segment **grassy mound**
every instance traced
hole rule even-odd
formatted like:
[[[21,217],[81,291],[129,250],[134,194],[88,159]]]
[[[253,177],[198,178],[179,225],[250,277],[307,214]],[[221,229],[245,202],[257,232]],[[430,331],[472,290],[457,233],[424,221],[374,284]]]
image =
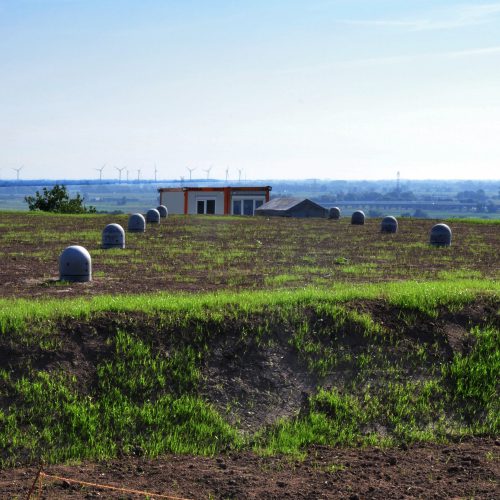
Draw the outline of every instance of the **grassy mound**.
[[[421,440],[444,441],[468,435],[498,435],[499,427],[500,336],[499,331],[499,286],[495,281],[412,282],[362,286],[340,285],[334,289],[185,295],[101,296],[90,299],[0,301],[0,459],[3,466],[46,460],[50,462],[114,457],[126,454],[157,456],[165,452],[211,454],[230,449],[250,448],[263,453],[299,453],[309,444],[391,444]]]

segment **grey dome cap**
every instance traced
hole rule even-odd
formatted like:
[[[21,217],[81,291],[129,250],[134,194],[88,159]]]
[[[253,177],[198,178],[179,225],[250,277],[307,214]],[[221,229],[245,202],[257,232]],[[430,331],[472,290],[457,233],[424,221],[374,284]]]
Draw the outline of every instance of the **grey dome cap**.
[[[147,211],[146,218],[146,222],[149,223],[154,223],[159,224],[160,222],[160,214],[158,210],[153,208]]]
[[[328,218],[331,219],[339,219],[341,214],[341,211],[339,207],[331,207],[329,210],[328,214]]]
[[[443,223],[440,223],[433,226],[430,233],[430,244],[436,246],[451,246],[452,234],[451,228],[447,225]]]
[[[91,281],[92,277],[92,270],[91,257],[88,251],[84,247],[77,245],[66,247],[66,249],[59,255],[59,279],[61,280],[75,282],[84,282]]]
[[[160,213],[160,217],[164,218],[168,217],[168,210],[166,206],[164,205],[159,205],[156,210]]]
[[[392,233],[396,233],[398,229],[398,223],[397,219],[393,216],[385,216],[381,222],[381,232]]]
[[[365,215],[363,211],[359,210],[353,213],[351,217],[351,224],[356,225],[363,225],[365,221]]]
[[[125,232],[121,225],[115,223],[111,223],[106,226],[103,230],[102,235],[102,248],[106,249],[111,248],[125,248]]]
[[[143,215],[139,213],[134,213],[129,217],[128,222],[128,231],[131,232],[144,232],[146,228],[146,223],[145,219]]]

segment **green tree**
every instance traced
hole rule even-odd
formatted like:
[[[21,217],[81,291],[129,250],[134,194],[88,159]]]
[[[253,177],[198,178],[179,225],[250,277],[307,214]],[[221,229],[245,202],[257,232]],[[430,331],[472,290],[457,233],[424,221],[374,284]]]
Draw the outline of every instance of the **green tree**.
[[[39,210],[49,212],[72,214],[85,213],[95,213],[96,210],[94,206],[85,207],[83,198],[78,193],[75,198],[70,198],[66,186],[57,184],[51,189],[44,187],[42,193],[36,191],[35,196],[26,196],[25,200],[28,204],[29,210],[34,211]]]

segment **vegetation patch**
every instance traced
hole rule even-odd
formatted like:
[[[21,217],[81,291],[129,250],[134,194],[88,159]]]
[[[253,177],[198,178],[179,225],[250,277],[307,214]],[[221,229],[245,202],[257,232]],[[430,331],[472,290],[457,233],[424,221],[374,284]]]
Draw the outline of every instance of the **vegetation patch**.
[[[0,251],[6,264],[0,271],[1,282],[0,297],[58,297],[116,294],[140,294],[164,291],[175,292],[190,292],[292,289],[310,284],[326,289],[345,283],[359,283],[440,280],[446,280],[450,277],[496,279],[500,277],[497,257],[500,246],[500,234],[497,223],[476,224],[463,221],[449,222],[453,232],[452,247],[436,248],[429,245],[429,231],[436,221],[411,219],[402,220],[397,234],[380,233],[380,219],[368,219],[363,227],[352,227],[347,217],[335,222],[325,219],[301,219],[250,217],[171,216],[157,225],[148,225],[145,234],[126,233],[126,248],[122,250],[105,250],[101,248],[103,228],[112,222],[127,227],[127,215],[27,213],[0,212]],[[92,256],[93,280],[84,286],[47,287],[58,275],[58,256],[68,245],[83,245]]]
[[[222,451],[251,449],[265,454],[290,453],[299,456],[308,445],[392,444],[419,441],[444,441],[467,435],[497,435],[499,431],[498,384],[500,377],[498,283],[474,281],[392,284],[367,287],[341,286],[337,291],[313,290],[186,296],[99,297],[61,301],[10,301],[9,309],[1,308],[0,363],[0,443],[2,466],[26,463],[108,458],[129,454],[154,457],[167,452],[211,455]]]

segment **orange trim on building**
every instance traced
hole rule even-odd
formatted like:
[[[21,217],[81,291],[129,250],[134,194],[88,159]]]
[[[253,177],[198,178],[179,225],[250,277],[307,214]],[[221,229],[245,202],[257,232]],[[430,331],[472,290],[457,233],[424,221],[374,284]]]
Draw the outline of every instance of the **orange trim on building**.
[[[272,186],[261,186],[257,187],[247,186],[238,186],[234,187],[228,186],[226,187],[194,187],[172,188],[157,188],[160,193],[162,192],[197,191],[207,192],[208,191],[225,191],[227,190],[231,192],[246,191],[263,191],[268,193],[272,190]]]
[[[161,193],[166,192],[184,192],[184,214],[187,215],[189,210],[189,192],[223,192],[224,194],[223,211],[224,215],[231,215],[231,203],[232,195],[241,192],[257,192],[264,193],[266,202],[270,201],[270,191],[272,190],[272,186],[237,186],[233,187],[229,186],[223,187],[191,187],[169,188],[159,188],[158,190],[161,198]]]
[[[224,188],[224,215],[229,215],[230,213],[230,200],[231,196],[230,188]]]

